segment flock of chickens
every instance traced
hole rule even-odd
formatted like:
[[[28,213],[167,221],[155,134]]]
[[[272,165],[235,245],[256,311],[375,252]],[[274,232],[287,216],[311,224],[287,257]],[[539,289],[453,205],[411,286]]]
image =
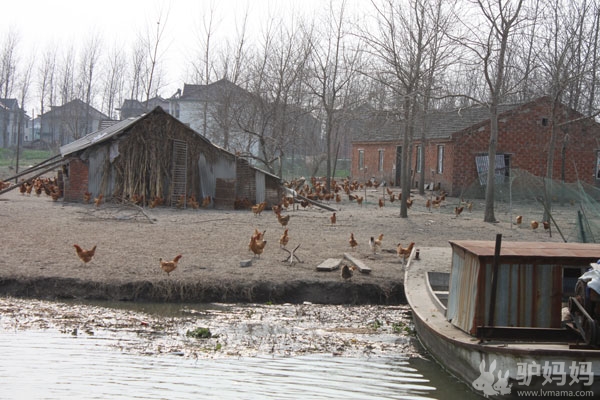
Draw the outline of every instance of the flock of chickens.
[[[334,180],[330,183],[333,191],[329,192],[325,189],[325,183],[313,177],[310,185],[303,179],[293,181],[285,185],[298,196],[295,198],[291,195],[283,196],[280,202],[270,206],[280,224],[284,230],[279,239],[279,247],[289,252],[286,248],[290,240],[289,230],[290,214],[282,214],[291,207],[311,207],[313,202],[320,201],[341,203],[341,196],[345,194],[350,202],[356,201],[358,205],[362,207],[364,197],[351,192],[370,187],[376,186],[380,183],[369,181],[364,184],[354,181],[344,180],[339,183]],[[264,253],[267,242],[265,238],[265,232],[255,228],[248,244],[248,249],[253,253],[255,258],[259,258]],[[405,248],[399,242],[396,247],[396,254],[404,263],[414,249],[415,243],[411,242]],[[384,234],[370,238],[369,245],[373,255],[381,251]],[[341,270],[341,277],[345,280],[351,278],[357,266],[343,264]],[[256,217],[260,217],[268,205],[265,201],[258,204],[248,206]],[[401,199],[401,193],[397,194],[386,187],[388,198],[390,202]],[[353,232],[352,232],[348,241],[350,248],[355,251],[359,244]],[[338,221],[337,212],[332,212],[329,216],[329,225],[334,229]],[[445,193],[433,199],[433,204],[439,206],[445,199]],[[377,201],[380,208],[385,206],[385,196]],[[409,209],[413,203],[413,199],[409,198],[407,202]],[[472,209],[472,203],[469,203],[468,209]]]

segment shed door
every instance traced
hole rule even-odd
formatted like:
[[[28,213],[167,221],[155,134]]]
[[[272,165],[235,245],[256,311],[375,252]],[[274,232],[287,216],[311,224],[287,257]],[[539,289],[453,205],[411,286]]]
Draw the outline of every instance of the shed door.
[[[188,147],[186,142],[178,140],[173,140],[172,172],[171,181],[171,207],[176,206],[177,203],[180,197],[183,196],[183,206],[185,207],[187,199],[187,190],[186,186],[187,180],[187,155]]]

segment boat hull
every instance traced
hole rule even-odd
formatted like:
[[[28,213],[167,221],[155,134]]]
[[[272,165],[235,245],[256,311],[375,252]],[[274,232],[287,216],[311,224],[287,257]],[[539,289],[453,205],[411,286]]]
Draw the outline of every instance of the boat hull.
[[[446,318],[440,302],[427,277],[428,265],[439,269],[443,258],[439,253],[445,254],[446,260],[450,260],[450,250],[438,249],[420,249],[420,260],[410,260],[407,266],[404,283],[406,296],[412,311],[416,333],[422,345],[441,366],[477,392],[490,398],[523,397],[525,391],[548,397],[567,396],[595,397],[600,396],[600,350],[569,349],[568,343],[551,343],[483,342],[452,325]],[[429,256],[436,261],[428,264]]]

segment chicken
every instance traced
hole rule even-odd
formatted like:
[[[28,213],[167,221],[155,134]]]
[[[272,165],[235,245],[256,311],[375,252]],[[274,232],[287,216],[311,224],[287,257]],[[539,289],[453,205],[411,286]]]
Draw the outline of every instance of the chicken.
[[[390,196],[390,202],[392,203],[396,200],[396,196],[393,192]]]
[[[457,218],[462,212],[464,208],[464,206],[460,206],[462,207],[455,207],[455,214]]]
[[[163,204],[164,203],[164,199],[162,197],[158,196],[157,196],[151,201],[150,206],[150,208],[154,208]]]
[[[409,198],[409,199],[406,200],[407,209],[408,207],[409,209],[412,205],[414,201],[414,200]]]
[[[347,280],[349,280],[353,275],[353,271],[357,269],[356,268],[354,265],[350,266],[346,264],[343,264],[341,270],[341,275],[342,279]]]
[[[262,211],[264,210],[266,206],[266,202],[262,202],[253,206],[252,207],[252,212],[253,212],[255,216],[261,215]]]
[[[385,207],[384,206],[384,202],[382,198],[380,198],[378,202],[379,208]]]
[[[259,259],[261,257],[260,256],[263,252],[266,245],[267,241],[262,239],[258,239],[253,235],[251,238],[249,245],[249,249],[253,252],[256,257],[257,255]]]
[[[353,249],[358,246],[358,243],[356,239],[355,238],[353,233],[351,233],[350,236],[349,243],[351,248]]]
[[[403,263],[404,263],[408,257],[409,257],[412,252],[415,245],[415,244],[416,243],[412,242],[405,248],[403,248],[400,243],[398,243],[397,248],[397,254],[401,259],[402,257]]]
[[[19,190],[21,195],[25,195],[25,194],[27,191],[27,187],[28,187],[26,182],[24,182],[20,184]]]
[[[96,207],[100,207],[99,206],[102,202],[103,198],[103,194],[100,194],[99,196],[94,199],[94,203]]]
[[[190,195],[188,198],[188,204],[194,209],[198,209],[200,206],[200,204],[196,199],[194,195]]]
[[[362,207],[363,197],[361,196],[357,196],[356,199],[357,203]]]
[[[89,204],[92,196],[92,193],[88,191],[85,191],[83,195],[83,200],[84,204]]]
[[[545,231],[548,231],[550,228],[550,223],[547,221],[543,221],[542,223]]]
[[[309,206],[310,206],[310,202],[306,200],[302,200],[301,199],[300,204],[303,208],[304,209]]]
[[[532,230],[536,230],[538,228],[539,224],[537,221],[534,220],[530,222],[530,225]]]
[[[74,243],[74,247],[78,256],[84,264],[86,264],[91,261],[95,254],[96,248],[98,246],[94,245],[90,250],[85,250],[80,247],[79,245],[75,244]]]
[[[467,204],[467,208],[470,213],[472,212],[473,202],[471,201],[469,201],[465,204]]]
[[[387,194],[391,197],[393,194],[392,190],[390,190],[390,189],[386,187]]]
[[[332,226],[334,226],[335,225],[337,220],[336,214],[334,211],[333,213],[330,217],[330,221]]]
[[[377,239],[373,239],[375,238],[371,236],[369,244],[372,250],[373,250],[373,254],[376,254],[378,250],[382,249],[381,248],[382,242],[384,235],[383,233],[379,235]]]
[[[282,216],[281,213],[277,213],[277,218],[280,224],[284,227],[288,225],[290,219],[290,215]]]
[[[177,267],[178,266],[178,262],[182,257],[182,255],[178,255],[171,261],[166,261],[159,257],[159,261],[161,269],[166,272],[168,276],[170,276],[170,272],[174,271]]]
[[[281,247],[285,248],[289,241],[288,229],[285,229],[284,233],[283,234],[280,238],[279,242]]]
[[[178,198],[176,204],[176,208],[180,209],[185,207],[186,203],[186,198],[184,194],[181,194]]]
[[[521,227],[523,217],[520,215],[519,214],[516,218],[516,225],[519,227]]]
[[[210,195],[209,196],[205,196],[202,201],[201,207],[204,208],[208,208],[206,207],[210,206],[212,199]]]

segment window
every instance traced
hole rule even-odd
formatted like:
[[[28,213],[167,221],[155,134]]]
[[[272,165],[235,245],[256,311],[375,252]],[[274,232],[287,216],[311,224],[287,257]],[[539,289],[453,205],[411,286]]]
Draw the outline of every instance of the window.
[[[423,149],[421,145],[418,145],[416,148],[416,172],[421,174],[422,150]]]
[[[383,171],[384,163],[384,150],[379,150],[379,158],[378,167],[378,171]]]
[[[363,170],[364,168],[364,150],[358,150],[358,168],[359,170]]]
[[[438,145],[438,149],[437,168],[437,173],[439,174],[443,173],[443,166],[444,150],[444,146],[440,145]]]

